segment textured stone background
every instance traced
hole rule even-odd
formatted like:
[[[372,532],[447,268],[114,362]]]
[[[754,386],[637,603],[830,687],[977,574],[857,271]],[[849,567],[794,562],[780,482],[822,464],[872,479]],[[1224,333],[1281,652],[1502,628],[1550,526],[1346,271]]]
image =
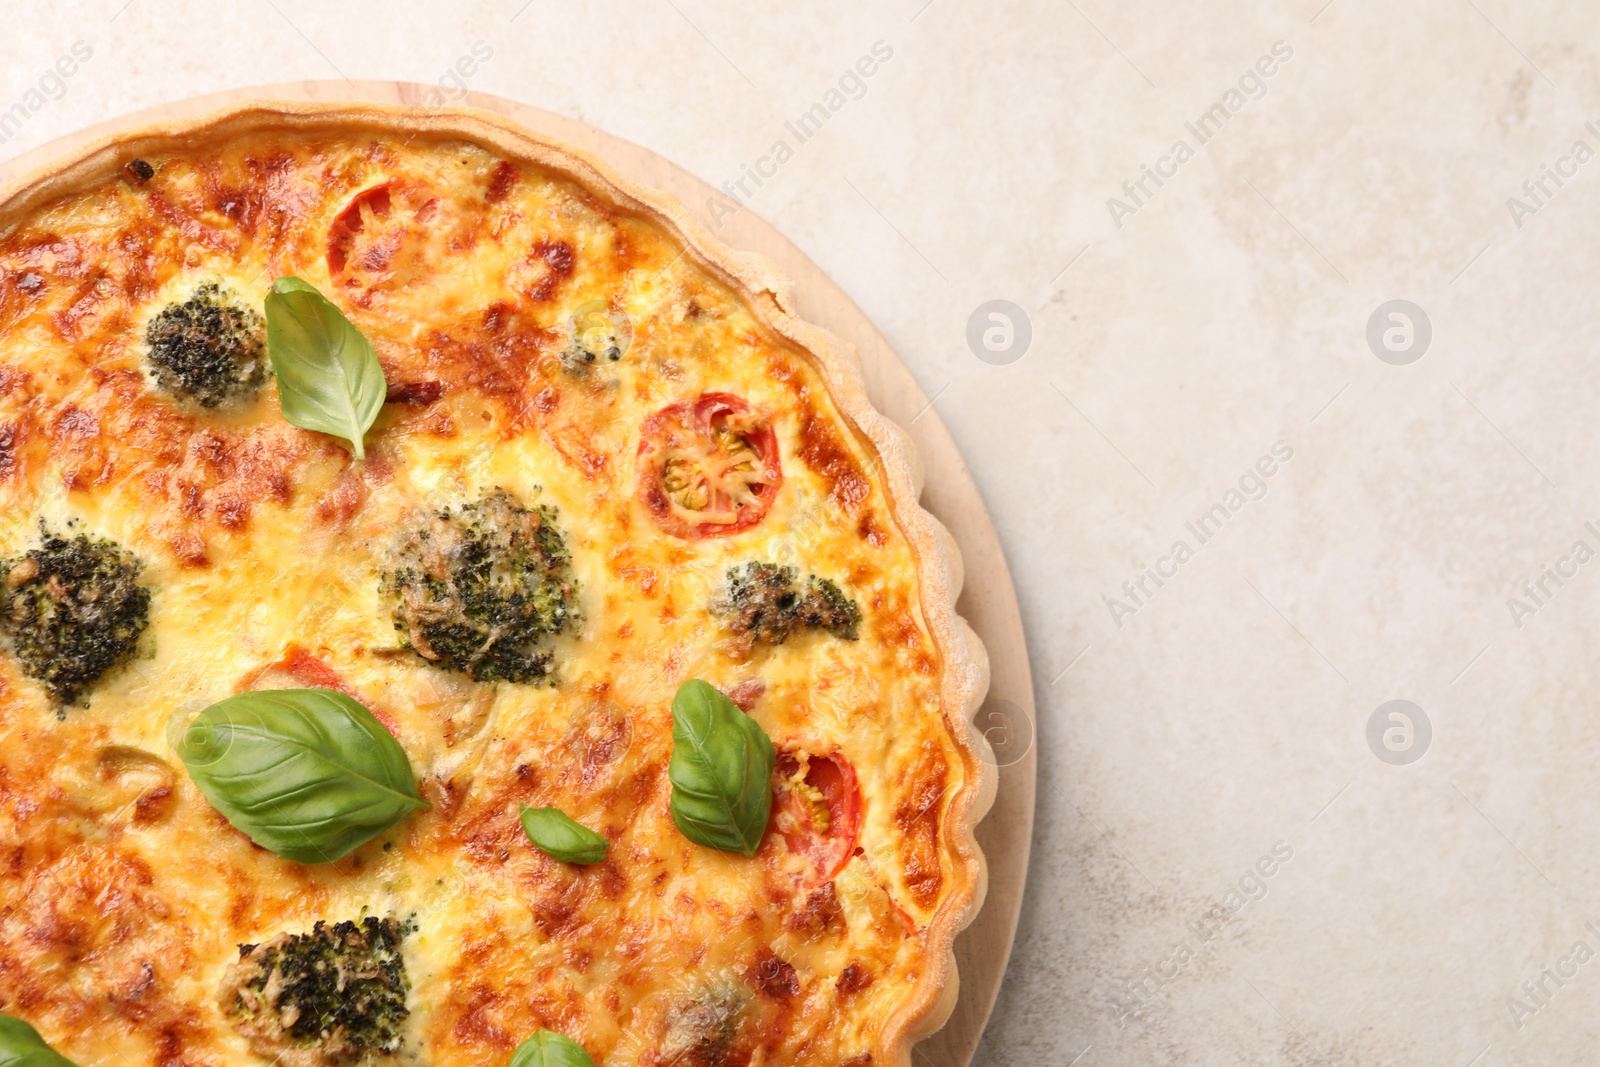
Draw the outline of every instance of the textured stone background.
[[[1023,929],[980,1064],[1540,1065],[1595,1062],[1600,1028],[1600,793],[1594,781],[1600,561],[1576,565],[1574,542],[1600,551],[1600,495],[1591,250],[1600,228],[1600,162],[1570,157],[1575,141],[1600,152],[1600,14],[1592,4],[1499,0],[986,3],[958,0],[752,5],[724,0],[641,0],[628,4],[460,0],[446,4],[11,0],[0,41],[0,108],[23,104],[0,158],[116,114],[210,90],[298,78],[397,78],[437,84],[475,46],[493,51],[468,84],[579,118],[648,146],[716,183],[739,177],[878,40],[894,54],[750,202],[856,296],[912,366],[960,443],[987,497],[1019,583],[1039,693],[1040,807]],[[979,360],[965,340],[972,311],[989,299],[1011,300],[1031,318],[1032,346],[1005,366]],[[1395,298],[1415,302],[1431,325],[1431,346],[1408,366],[1379,361],[1365,335],[1373,310]],[[1431,724],[1431,741],[1385,717],[1397,753],[1368,741],[1368,719],[1390,699],[1413,700]],[[1197,152],[1135,201],[1120,190],[1182,140]],[[1290,58],[1227,106],[1227,93],[1277,41]],[[27,95],[76,41],[93,54],[70,78]],[[1293,454],[1258,490],[1246,472],[1280,440]],[[1186,126],[1220,100],[1229,119],[1203,147]],[[1204,545],[1184,525],[1220,502],[1228,520]],[[1177,575],[1131,600],[1121,588],[1158,564]],[[1521,186],[1559,164],[1571,176],[1532,199]],[[1521,587],[1555,565],[1577,575],[1529,596]],[[1194,556],[1161,564],[1181,538]]]

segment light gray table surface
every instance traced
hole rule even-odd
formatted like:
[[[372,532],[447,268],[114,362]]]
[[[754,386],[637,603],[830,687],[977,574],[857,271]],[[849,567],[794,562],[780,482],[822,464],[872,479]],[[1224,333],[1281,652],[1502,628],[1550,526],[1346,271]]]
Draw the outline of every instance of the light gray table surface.
[[[1596,788],[1600,540],[1594,252],[1600,224],[1600,8],[1550,0],[983,3],[973,0],[753,5],[725,0],[374,2],[370,1],[11,0],[0,36],[0,159],[133,109],[221,89],[304,78],[401,79],[495,93],[590,122],[736,190],[854,296],[907,360],[955,436],[987,500],[1017,579],[1036,674],[1040,789],[1032,867],[1017,948],[977,1064],[1162,1065],[1600,1064],[1600,788]],[[987,317],[992,300],[1010,301],[1009,323]]]

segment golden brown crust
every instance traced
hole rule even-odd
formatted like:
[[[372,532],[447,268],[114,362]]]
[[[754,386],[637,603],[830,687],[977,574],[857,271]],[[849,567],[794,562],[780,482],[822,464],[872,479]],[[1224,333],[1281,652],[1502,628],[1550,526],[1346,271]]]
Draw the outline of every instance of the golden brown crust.
[[[73,191],[106,179],[132,157],[157,153],[177,143],[191,148],[299,128],[458,137],[478,144],[498,155],[567,177],[603,201],[655,221],[688,250],[702,269],[740,293],[764,325],[805,353],[824,379],[832,404],[874,448],[893,519],[914,549],[922,618],[941,656],[939,687],[944,718],[966,764],[943,820],[924,821],[925,805],[896,813],[907,836],[937,835],[926,843],[950,864],[931,875],[948,883],[926,896],[940,901],[925,934],[927,960],[913,987],[879,1030],[873,1063],[909,1064],[912,1043],[941,1026],[955,1002],[957,983],[951,944],[982,903],[986,870],[972,831],[992,803],[997,777],[969,720],[987,689],[987,658],[975,635],[954,612],[962,578],[960,558],[947,532],[917,504],[920,475],[908,438],[872,408],[852,352],[842,341],[796,317],[789,283],[765,259],[728,249],[715,240],[682,204],[623,179],[595,158],[531,134],[492,114],[463,110],[415,110],[375,105],[319,105],[272,102],[241,105],[204,118],[121,133],[29,177],[0,195],[0,239],[44,206]],[[827,469],[830,447],[825,426],[805,438],[812,468]],[[854,495],[847,475],[831,479],[835,500],[848,513]],[[359,486],[331,489],[325,507],[336,517]],[[935,801],[944,787],[941,766],[918,785]],[[778,967],[755,983],[782,993],[788,980]],[[194,223],[194,240],[211,246],[228,239]],[[827,923],[826,900],[803,912],[806,922]],[[245,466],[270,487],[274,466],[264,462]],[[261,485],[240,485],[238,499],[261,499]],[[841,978],[841,993],[850,993],[858,980]],[[553,271],[560,269],[561,255],[544,256]],[[919,882],[908,869],[907,886],[917,896]],[[545,921],[560,923],[560,913],[549,913]]]

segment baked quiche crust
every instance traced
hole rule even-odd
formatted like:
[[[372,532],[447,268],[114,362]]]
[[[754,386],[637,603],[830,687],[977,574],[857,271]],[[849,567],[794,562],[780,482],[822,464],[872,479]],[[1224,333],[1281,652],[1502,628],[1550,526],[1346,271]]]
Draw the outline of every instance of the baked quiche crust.
[[[944,1023],[958,995],[952,943],[983,902],[986,867],[972,832],[993,801],[997,775],[971,719],[989,684],[985,650],[954,610],[963,572],[953,539],[917,502],[922,474],[907,436],[872,407],[852,348],[796,315],[790,284],[766,259],[722,246],[681,203],[623,178],[599,160],[483,111],[254,102],[192,120],[120,132],[0,192],[0,543],[13,589],[40,584],[39,544],[125,545],[149,594],[149,623],[132,652],[65,702],[12,654],[30,617],[18,607],[0,664],[0,1012],[24,1019],[78,1063],[499,1063],[537,1027],[567,1032],[603,1064],[910,1064],[912,1044]],[[429,807],[338,862],[304,867],[255,848],[203,801],[172,751],[169,723],[230,692],[293,686],[339,688],[366,704],[406,747]],[[454,660],[431,649],[427,627],[452,609],[406,597],[384,562],[404,528],[448,538],[451,517],[514,499],[563,532],[576,576],[574,624],[498,675],[478,676],[470,640]],[[274,276],[299,275],[341,306],[375,345],[390,391],[360,463],[335,439],[288,425],[249,339],[196,353],[186,329],[249,330]],[[779,749],[774,823],[755,858],[722,855],[677,836],[666,813],[671,688],[703,676],[761,722]],[[349,940],[383,920],[387,997],[407,996],[389,1047],[292,1042],[255,1008],[275,987],[251,982],[246,963],[337,928]],[[519,805],[556,804],[611,840],[604,863],[577,869],[535,851],[515,824]],[[726,578],[792,584],[801,611],[780,628],[728,608]],[[736,477],[696,483],[683,466]],[[858,791],[847,812],[829,805],[844,788]]]

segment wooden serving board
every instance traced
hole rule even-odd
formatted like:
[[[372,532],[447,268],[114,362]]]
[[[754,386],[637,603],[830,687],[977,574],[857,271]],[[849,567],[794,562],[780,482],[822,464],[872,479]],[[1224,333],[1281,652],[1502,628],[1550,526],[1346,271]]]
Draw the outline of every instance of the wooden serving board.
[[[769,256],[794,282],[799,315],[850,341],[859,353],[873,404],[912,436],[927,474],[921,502],[954,534],[965,563],[966,581],[957,608],[987,646],[992,666],[992,690],[977,719],[1000,753],[1000,782],[995,804],[976,832],[988,864],[988,896],[974,921],[955,943],[961,994],[946,1027],[916,1046],[914,1061],[934,1067],[968,1067],[1000,986],[1013,941],[1026,876],[1033,818],[1036,763],[1033,689],[1023,629],[1009,570],[981,497],[951,437],[906,365],[855,303],[794,245],[749,209],[722,216],[717,226],[707,213],[709,203],[726,200],[709,185],[655,153],[569,118],[487,94],[470,92],[451,103],[497,112],[531,129],[592,152],[631,179],[679,197],[728,245]],[[246,100],[359,101],[421,105],[438,101],[437,89],[415,83],[325,81],[276,84],[206,95],[137,112],[46,144],[0,165],[0,185],[12,181],[48,161],[119,129],[199,115]]]

